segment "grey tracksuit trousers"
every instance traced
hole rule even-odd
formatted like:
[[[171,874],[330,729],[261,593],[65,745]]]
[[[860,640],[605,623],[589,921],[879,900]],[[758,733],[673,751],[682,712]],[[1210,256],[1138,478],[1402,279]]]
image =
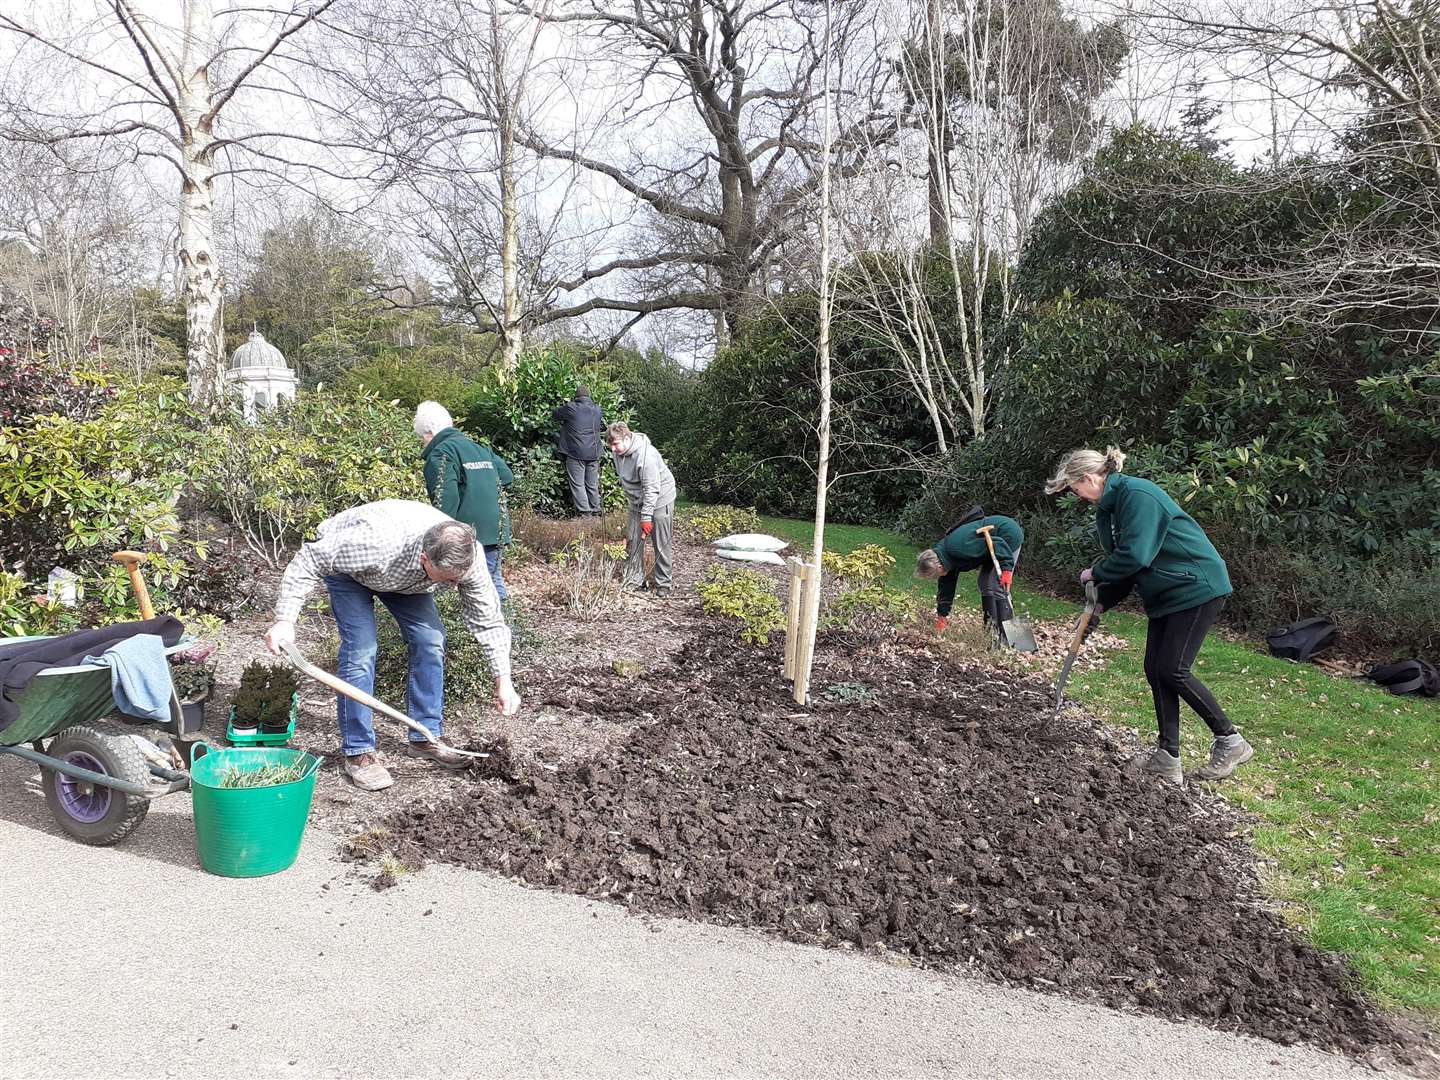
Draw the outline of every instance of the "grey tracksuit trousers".
[[[669,589],[672,584],[674,501],[662,507],[657,507],[652,516],[654,526],[652,536],[655,552],[653,580],[656,589]],[[629,512],[626,545],[627,557],[624,572],[623,585],[639,587],[645,583],[644,555],[645,547],[641,526],[642,519],[638,510],[633,509]]]

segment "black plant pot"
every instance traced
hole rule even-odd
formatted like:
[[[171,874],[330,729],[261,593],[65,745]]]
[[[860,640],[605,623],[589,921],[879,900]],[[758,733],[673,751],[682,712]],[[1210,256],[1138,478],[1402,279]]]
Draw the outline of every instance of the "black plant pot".
[[[272,702],[266,709],[260,727],[261,733],[272,734],[289,733],[293,712],[296,702],[296,695],[292,695],[288,711],[281,710],[278,716],[272,715],[278,703]]]
[[[201,731],[204,725],[205,711],[205,706],[208,699],[208,695],[195,699],[180,702],[182,722],[181,729],[177,734],[186,735]]]
[[[181,720],[178,726],[168,711],[165,719],[158,721],[123,713],[129,722],[142,725],[149,724],[178,737],[194,734],[203,728],[206,703],[209,697],[208,693],[198,698],[180,701]]]

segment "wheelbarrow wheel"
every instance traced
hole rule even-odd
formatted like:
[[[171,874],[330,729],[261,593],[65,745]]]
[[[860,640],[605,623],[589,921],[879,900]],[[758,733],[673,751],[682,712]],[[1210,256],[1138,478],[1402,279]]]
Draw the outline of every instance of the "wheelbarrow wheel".
[[[42,771],[45,798],[56,821],[67,834],[84,843],[99,846],[114,844],[129,835],[143,820],[149,808],[149,800],[114,789],[78,779],[48,768]],[[149,770],[139,750],[128,736],[101,725],[76,725],[62,731],[47,747],[48,754],[76,766],[120,780],[144,785],[149,779]]]

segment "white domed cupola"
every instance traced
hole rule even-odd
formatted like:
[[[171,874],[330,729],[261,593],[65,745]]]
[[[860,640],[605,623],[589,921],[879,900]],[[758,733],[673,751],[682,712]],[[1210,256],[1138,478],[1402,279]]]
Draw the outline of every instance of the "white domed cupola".
[[[280,350],[265,340],[258,328],[253,330],[246,342],[236,348],[231,358],[226,376],[227,385],[240,391],[246,417],[254,417],[257,408],[265,408],[278,403],[282,397],[294,398],[298,382]]]

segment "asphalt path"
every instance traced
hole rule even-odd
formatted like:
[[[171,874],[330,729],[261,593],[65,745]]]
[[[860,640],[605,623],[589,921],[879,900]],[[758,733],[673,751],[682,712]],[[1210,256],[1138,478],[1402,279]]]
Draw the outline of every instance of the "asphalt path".
[[[235,881],[205,874],[196,863],[188,794],[161,800],[131,838],[112,848],[88,848],[59,834],[40,795],[34,767],[0,756],[0,1078],[117,1077],[747,1077],[1328,1078],[1378,1075],[1336,1057],[913,968],[851,953],[792,945],[740,930],[628,915],[613,906],[521,887],[491,875],[437,866],[378,893],[337,860],[335,837],[312,828],[295,867],[268,878]]]

